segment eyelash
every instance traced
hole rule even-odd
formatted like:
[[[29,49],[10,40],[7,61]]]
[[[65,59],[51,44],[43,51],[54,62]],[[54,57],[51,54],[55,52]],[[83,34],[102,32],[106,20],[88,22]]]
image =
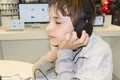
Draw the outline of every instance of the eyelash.
[[[56,22],[56,24],[61,24],[61,22]]]

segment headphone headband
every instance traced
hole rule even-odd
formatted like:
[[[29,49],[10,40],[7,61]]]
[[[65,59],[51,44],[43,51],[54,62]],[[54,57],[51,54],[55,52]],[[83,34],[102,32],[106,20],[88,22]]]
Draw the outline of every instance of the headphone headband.
[[[83,2],[83,8],[85,16],[85,20],[89,20],[88,21],[92,19],[92,15],[94,10],[93,4],[92,4],[91,0],[82,0]]]

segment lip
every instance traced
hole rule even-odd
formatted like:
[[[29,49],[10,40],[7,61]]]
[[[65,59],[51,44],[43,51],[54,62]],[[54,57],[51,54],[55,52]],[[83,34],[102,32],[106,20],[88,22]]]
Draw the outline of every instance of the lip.
[[[47,36],[50,38],[51,39],[52,38],[56,38],[54,36],[50,35]]]

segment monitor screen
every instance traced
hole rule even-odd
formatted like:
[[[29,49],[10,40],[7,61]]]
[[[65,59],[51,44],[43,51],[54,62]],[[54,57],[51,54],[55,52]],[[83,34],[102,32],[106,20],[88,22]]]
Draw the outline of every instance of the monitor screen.
[[[49,14],[48,11],[49,13],[48,7],[48,3],[44,3],[34,4],[28,3],[30,4],[19,4],[19,19],[24,22],[49,22]]]

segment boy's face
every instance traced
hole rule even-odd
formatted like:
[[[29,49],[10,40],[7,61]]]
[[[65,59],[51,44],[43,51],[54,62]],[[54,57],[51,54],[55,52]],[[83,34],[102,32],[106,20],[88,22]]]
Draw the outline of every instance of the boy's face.
[[[71,33],[74,29],[73,24],[72,26],[71,18],[68,16],[64,16],[58,11],[57,10],[58,14],[56,14],[54,6],[51,6],[50,11],[50,16],[49,14],[50,18],[50,22],[46,28],[48,32],[48,35],[50,42],[51,45],[59,45],[61,41],[65,38],[66,33],[70,33],[71,35]]]

